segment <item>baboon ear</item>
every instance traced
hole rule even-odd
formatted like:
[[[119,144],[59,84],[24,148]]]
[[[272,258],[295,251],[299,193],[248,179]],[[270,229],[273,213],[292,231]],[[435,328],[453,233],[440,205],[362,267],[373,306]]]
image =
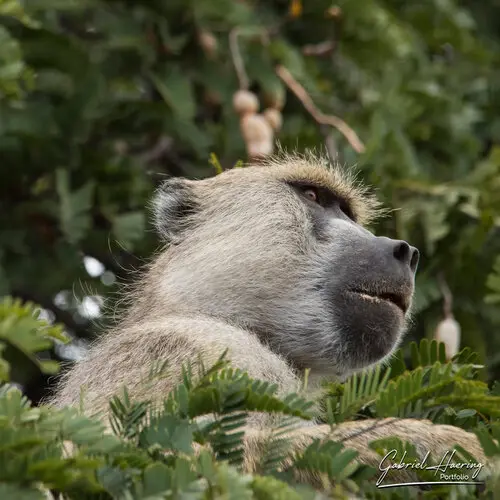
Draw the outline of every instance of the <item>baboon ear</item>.
[[[178,243],[182,238],[182,233],[189,225],[189,216],[197,211],[198,207],[193,190],[193,182],[183,178],[173,178],[166,181],[160,186],[152,200],[153,210],[154,224],[158,233],[165,242],[173,244]]]

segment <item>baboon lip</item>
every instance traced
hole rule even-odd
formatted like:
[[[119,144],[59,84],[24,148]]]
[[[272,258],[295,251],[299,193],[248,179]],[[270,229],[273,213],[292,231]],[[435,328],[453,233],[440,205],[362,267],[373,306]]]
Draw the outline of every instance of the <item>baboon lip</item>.
[[[350,290],[352,294],[353,293],[373,299],[377,300],[381,300],[392,303],[398,307],[405,315],[408,309],[408,304],[404,294],[402,293],[390,292],[386,292],[378,293],[364,289],[355,288]]]

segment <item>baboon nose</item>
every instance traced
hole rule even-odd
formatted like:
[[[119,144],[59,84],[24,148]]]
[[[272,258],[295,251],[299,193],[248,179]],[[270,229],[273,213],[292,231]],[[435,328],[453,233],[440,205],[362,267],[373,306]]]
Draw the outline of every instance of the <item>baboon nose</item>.
[[[398,260],[404,264],[409,266],[412,272],[415,272],[418,264],[419,258],[419,252],[417,248],[410,246],[407,242],[403,241],[398,241],[394,243],[393,253],[394,257]]]

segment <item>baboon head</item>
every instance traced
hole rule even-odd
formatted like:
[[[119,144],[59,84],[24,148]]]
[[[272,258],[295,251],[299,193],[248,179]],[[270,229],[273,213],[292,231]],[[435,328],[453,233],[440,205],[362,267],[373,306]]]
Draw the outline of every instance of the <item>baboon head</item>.
[[[208,315],[248,329],[298,369],[309,368],[318,374],[341,377],[384,359],[395,349],[404,331],[411,304],[419,251],[405,242],[375,236],[364,227],[378,211],[378,203],[344,171],[312,156],[288,156],[283,154],[256,166],[234,169],[205,180],[172,179],[165,181],[154,198],[155,225],[167,245],[150,270],[145,289],[145,301],[154,314]]]

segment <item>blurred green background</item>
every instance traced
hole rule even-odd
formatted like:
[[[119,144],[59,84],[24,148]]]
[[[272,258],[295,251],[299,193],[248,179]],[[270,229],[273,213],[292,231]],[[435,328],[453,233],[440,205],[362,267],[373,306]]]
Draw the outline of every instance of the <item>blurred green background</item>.
[[[461,328],[461,347],[471,346],[489,367],[483,376],[489,380],[500,379],[500,57],[500,1],[403,0],[314,0],[150,0],[146,1],[56,0],[0,0],[0,294],[39,303],[45,318],[63,323],[74,342],[44,354],[45,358],[72,361],[83,354],[89,341],[120,313],[120,283],[129,283],[158,245],[146,207],[154,188],[167,176],[207,177],[217,173],[209,160],[213,151],[224,168],[230,168],[247,154],[232,100],[239,86],[229,41],[231,33],[239,32],[238,45],[251,90],[258,95],[263,109],[271,100],[284,96],[283,127],[275,136],[286,149],[318,148],[335,152],[341,163],[357,166],[361,178],[373,185],[387,206],[398,209],[372,229],[379,234],[406,239],[421,250],[414,321],[406,341],[432,338],[451,296],[453,313]],[[342,117],[366,145],[359,155],[335,128],[319,125],[275,72],[277,64],[287,69],[323,113]],[[36,403],[58,378],[42,376],[35,364],[18,352],[14,377]]]

